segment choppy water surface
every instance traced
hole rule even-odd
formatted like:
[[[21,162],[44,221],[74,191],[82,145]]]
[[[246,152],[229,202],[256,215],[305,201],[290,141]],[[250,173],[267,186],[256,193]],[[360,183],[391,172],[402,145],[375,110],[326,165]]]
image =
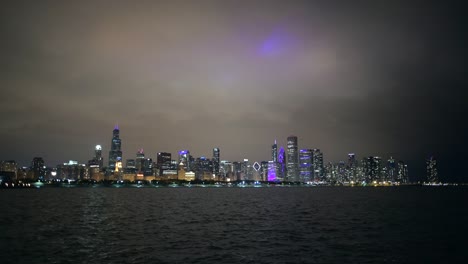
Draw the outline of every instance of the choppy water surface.
[[[395,188],[331,187],[301,188],[272,187],[267,188],[57,188],[0,190],[0,263],[341,263],[400,263],[455,262],[468,260],[468,216],[467,207],[468,189],[463,187],[399,187]]]

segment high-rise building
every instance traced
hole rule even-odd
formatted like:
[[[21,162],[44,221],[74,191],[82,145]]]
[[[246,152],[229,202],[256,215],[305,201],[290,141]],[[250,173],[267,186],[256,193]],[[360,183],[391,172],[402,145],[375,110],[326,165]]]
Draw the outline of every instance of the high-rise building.
[[[278,154],[277,143],[275,139],[273,146],[272,144],[271,157],[272,157],[271,159],[274,163],[278,162]]]
[[[349,153],[348,156],[348,162],[346,168],[346,177],[349,182],[355,182],[357,177],[356,178],[357,170],[357,164],[356,155],[353,153]]]
[[[119,137],[119,128],[116,124],[113,131],[113,136],[111,144],[111,148],[109,152],[109,162],[108,171],[110,172],[114,172],[116,168],[116,163],[122,161],[121,140]]]
[[[222,178],[223,179],[227,180],[228,177],[230,179],[228,180],[232,180],[233,165],[232,162],[225,160],[221,160],[220,163],[220,174]]]
[[[313,149],[313,181],[324,181],[325,179],[324,170],[323,153],[319,150],[321,149]]]
[[[387,178],[386,180],[393,182],[395,182],[397,179],[397,170],[395,160],[392,158],[394,157],[390,157],[387,162]]]
[[[233,169],[234,179],[232,179],[236,181],[241,180],[242,170],[242,163],[240,162],[235,161],[234,163],[233,161]]]
[[[285,153],[284,147],[280,147],[278,155],[278,162],[277,171],[276,178],[277,176],[277,181],[283,181],[285,177],[286,168],[286,164]]]
[[[250,172],[249,170],[250,168],[249,160],[244,158],[241,167],[241,180],[250,180],[249,176]]]
[[[426,176],[427,178],[427,182],[431,183],[435,183],[440,182],[440,180],[438,176],[437,163],[437,161],[434,156],[430,156],[426,161],[426,168],[427,172]]]
[[[0,161],[0,182],[3,181],[8,181],[17,180],[18,176],[17,178],[18,167],[16,161],[12,160],[8,160],[6,161]]]
[[[95,146],[94,157],[90,160],[88,162],[88,167],[91,168],[92,168],[91,174],[96,173],[97,173],[102,170],[103,166],[102,148],[101,145],[97,145]]]
[[[269,161],[267,166],[267,175],[266,180],[269,181],[276,181],[278,180],[277,173],[277,162],[271,161]]]
[[[184,170],[186,171],[190,171],[190,154],[189,150],[182,150],[180,151],[179,152],[179,159],[178,164],[183,163],[184,165]]]
[[[80,180],[89,179],[89,168],[84,164],[79,164],[78,161],[71,160],[67,163],[65,163],[57,165],[57,178],[64,180]]]
[[[365,168],[366,176],[365,180],[367,183],[371,183],[376,182],[381,180],[381,158],[376,156],[369,156],[366,161],[365,164]]]
[[[408,171],[408,166],[403,161],[399,161],[397,167],[397,172],[396,181],[402,183],[407,183],[409,182]]]
[[[157,163],[157,168],[159,171],[159,175],[163,175],[164,170],[170,170],[171,168],[171,159],[172,161],[171,153],[164,152],[160,152],[157,154],[157,158],[156,165]]]
[[[136,164],[135,159],[127,159],[126,162],[126,168],[132,169],[136,169]]]
[[[142,167],[142,171],[145,177],[146,176],[150,176],[154,175],[153,170],[153,160],[150,158],[145,158],[143,161]]]
[[[313,177],[313,150],[311,149],[301,149],[299,153],[299,160],[300,180],[302,182],[311,182]]]
[[[212,158],[213,173],[214,175],[219,176],[220,174],[220,149],[218,148],[213,148],[213,160]]]
[[[136,156],[135,165],[138,172],[143,172],[145,169],[144,165],[145,157],[144,151],[143,148],[141,148],[137,151]]]
[[[101,145],[96,145],[95,148],[95,154],[94,159],[97,163],[99,166],[100,169],[101,167],[102,169],[103,165],[102,148]]]
[[[298,181],[298,175],[299,177],[298,168],[298,138],[295,136],[289,136],[287,139],[287,173],[286,180],[291,182]]]
[[[33,172],[33,175],[34,179],[41,180],[43,180],[45,176],[45,168],[44,161],[42,157],[34,157],[33,159],[31,168]]]

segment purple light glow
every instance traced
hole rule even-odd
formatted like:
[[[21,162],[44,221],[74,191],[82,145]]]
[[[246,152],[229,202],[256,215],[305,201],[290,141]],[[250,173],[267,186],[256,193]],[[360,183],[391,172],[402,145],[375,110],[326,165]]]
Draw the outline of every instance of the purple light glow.
[[[181,150],[180,152],[179,150],[179,155],[186,155],[188,152],[188,150]]]
[[[272,162],[271,161],[268,165],[268,181],[276,181],[277,177],[276,176],[276,164]]]
[[[265,39],[263,41],[258,51],[259,54],[265,56],[273,56],[280,55],[286,52],[295,46],[297,41],[292,35],[284,30],[280,29],[276,29]]]
[[[283,164],[284,162],[284,156],[285,150],[284,152],[284,147],[280,147],[279,153],[278,155],[278,159],[279,163]]]

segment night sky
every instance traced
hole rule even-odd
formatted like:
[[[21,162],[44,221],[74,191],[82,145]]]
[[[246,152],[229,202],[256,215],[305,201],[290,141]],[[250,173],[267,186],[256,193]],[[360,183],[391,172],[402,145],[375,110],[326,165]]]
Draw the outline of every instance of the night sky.
[[[356,152],[358,159],[371,155],[401,159],[409,164],[410,178],[414,180],[425,174],[425,159],[431,154],[437,158],[442,179],[467,181],[465,166],[467,95],[467,48],[465,7],[453,1],[376,1],[270,1],[3,1],[0,10],[0,114],[0,160],[13,159],[23,165],[29,165],[33,157],[42,155],[47,165],[54,166],[72,159],[83,163],[92,158],[95,144],[102,144],[106,164],[114,124],[120,125],[124,159],[134,158],[138,148],[144,148],[146,155],[154,159],[157,152],[166,151],[176,155],[178,150],[189,149],[193,156],[211,156],[213,147],[221,148],[221,158],[233,161],[247,158],[252,161],[269,160],[271,144],[277,139],[279,145],[285,146],[287,135],[299,136],[299,148],[320,148],[324,153],[325,162],[346,160],[348,152]]]

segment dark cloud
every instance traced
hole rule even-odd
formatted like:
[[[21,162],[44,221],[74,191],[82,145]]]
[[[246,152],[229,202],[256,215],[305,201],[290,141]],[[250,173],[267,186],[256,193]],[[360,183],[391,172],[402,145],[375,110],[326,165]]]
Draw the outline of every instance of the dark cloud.
[[[125,159],[133,157],[140,146],[154,159],[156,152],[190,149],[193,154],[210,156],[212,147],[220,146],[223,159],[238,160],[245,157],[254,160],[268,159],[271,142],[277,138],[282,145],[289,134],[299,135],[300,146],[324,149],[326,160],[335,161],[346,158],[347,152],[356,152],[359,156],[372,155],[393,156],[407,160],[417,177],[423,173],[425,157],[432,152],[439,155],[445,175],[460,174],[465,141],[466,59],[463,8],[456,3],[388,1],[356,1],[338,4],[327,1],[181,1],[140,1],[131,4],[126,1],[70,2],[48,1],[12,1],[4,4],[0,12],[0,41],[1,129],[1,159],[15,159],[26,165],[35,155],[43,155],[50,166],[73,158],[83,162],[90,158],[95,143],[109,148],[112,128],[116,122],[120,125]]]

